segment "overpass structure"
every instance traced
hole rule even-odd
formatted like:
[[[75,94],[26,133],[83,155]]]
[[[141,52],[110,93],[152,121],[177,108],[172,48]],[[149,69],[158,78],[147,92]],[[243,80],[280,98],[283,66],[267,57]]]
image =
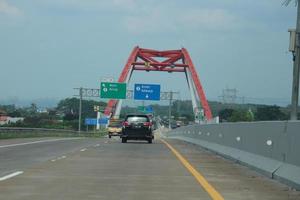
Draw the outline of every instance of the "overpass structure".
[[[118,82],[125,83],[129,84],[133,71],[144,71],[149,72],[153,71],[160,72],[166,72],[170,73],[177,72],[185,73],[186,78],[191,97],[195,119],[197,121],[202,112],[206,121],[210,121],[212,118],[212,113],[206,98],[205,93],[196,70],[188,51],[184,48],[177,50],[167,50],[163,51],[148,49],[141,48],[137,46],[132,51],[119,77]],[[122,100],[110,100],[107,105],[104,114],[108,116],[111,115],[117,118],[119,117],[122,103]],[[202,103],[200,106],[198,102]]]

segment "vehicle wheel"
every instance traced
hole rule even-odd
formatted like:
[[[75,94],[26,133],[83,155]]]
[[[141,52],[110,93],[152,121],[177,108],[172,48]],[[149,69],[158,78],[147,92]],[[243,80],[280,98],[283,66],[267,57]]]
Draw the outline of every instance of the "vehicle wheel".
[[[122,143],[126,143],[127,141],[127,139],[126,138],[122,138]]]
[[[150,139],[149,138],[148,143],[152,143],[152,139]]]
[[[109,135],[109,139],[110,138],[113,136]]]

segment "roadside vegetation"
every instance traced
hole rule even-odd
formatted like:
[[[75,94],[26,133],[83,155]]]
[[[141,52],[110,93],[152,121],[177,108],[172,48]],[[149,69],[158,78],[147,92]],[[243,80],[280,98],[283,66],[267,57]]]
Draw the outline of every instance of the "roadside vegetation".
[[[13,127],[36,128],[54,129],[78,131],[79,98],[67,98],[58,102],[57,107],[42,110],[34,103],[27,107],[17,107],[14,105],[0,105],[0,117],[6,115],[6,116],[22,118],[24,119],[14,123],[2,124],[0,127]],[[285,120],[289,120],[289,107],[281,107],[274,105],[237,104],[224,104],[217,102],[213,102],[209,102],[214,116],[219,116],[221,122],[231,122],[254,121],[264,121]],[[193,114],[191,101],[181,101],[177,100],[172,102],[172,117],[174,121],[180,120],[184,124],[188,124],[193,121]],[[84,123],[84,118],[96,118],[96,113],[94,110],[94,106],[98,106],[102,112],[107,104],[105,102],[90,100],[82,100],[82,131],[91,131],[95,134],[95,127],[87,127]],[[168,105],[160,105],[156,104],[152,106],[155,115],[165,119],[168,115],[169,109]],[[121,117],[129,113],[136,113],[138,108],[126,106],[122,108]],[[34,135],[35,133],[29,133]]]
[[[23,119],[13,123],[9,123],[0,125],[0,139],[16,138],[39,137],[100,137],[107,134],[105,127],[97,131],[91,126],[88,131],[87,128],[84,124],[84,119],[87,117],[92,118],[96,118],[96,113],[93,109],[93,105],[106,105],[106,103],[89,100],[83,100],[82,105],[82,130],[84,130],[80,133],[77,132],[78,128],[78,110],[79,100],[75,98],[67,98],[59,102],[55,108],[51,108],[43,110],[40,110],[36,104],[32,103],[30,106],[21,108],[14,105],[0,105],[0,116],[8,116],[14,118],[19,118]],[[12,128],[25,128],[23,129],[6,129],[3,127]],[[26,128],[30,128],[27,131]],[[38,129],[31,129],[36,128]]]
[[[289,120],[290,110],[289,106],[285,107],[281,107],[276,105],[268,105],[246,104],[225,104],[218,102],[214,101],[210,101],[209,104],[213,114],[213,116],[219,116],[221,122],[241,122],[262,121],[266,121]],[[192,105],[191,101],[183,101],[175,100],[172,105],[172,117],[174,121],[178,120],[183,121],[185,125],[194,120]],[[169,110],[169,105],[152,105],[155,115],[158,115],[167,119]],[[137,108],[128,107],[124,107],[121,114],[125,115],[128,112],[135,112]]]
[[[102,130],[95,132],[82,132],[80,133],[76,131],[70,132],[57,131],[47,130],[48,131],[42,130],[44,131],[38,130],[10,130],[8,131],[0,131],[0,139],[5,139],[20,138],[24,138],[43,137],[101,137],[107,134],[107,132],[106,130]]]

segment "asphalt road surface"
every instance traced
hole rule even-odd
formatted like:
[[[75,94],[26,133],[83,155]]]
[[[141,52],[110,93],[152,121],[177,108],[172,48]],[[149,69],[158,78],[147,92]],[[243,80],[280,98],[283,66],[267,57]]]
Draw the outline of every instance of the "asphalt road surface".
[[[196,146],[182,141],[166,139],[166,143],[159,139],[155,140],[152,145],[145,142],[130,142],[123,145],[118,138],[86,139],[60,139],[47,138],[39,139],[13,140],[0,140],[0,200],[51,200],[55,199],[78,200],[98,199],[111,200],[148,200],[156,199],[163,200],[226,199],[230,200],[251,199],[268,199],[273,200],[300,199],[300,192],[258,174],[245,167],[206,151]]]

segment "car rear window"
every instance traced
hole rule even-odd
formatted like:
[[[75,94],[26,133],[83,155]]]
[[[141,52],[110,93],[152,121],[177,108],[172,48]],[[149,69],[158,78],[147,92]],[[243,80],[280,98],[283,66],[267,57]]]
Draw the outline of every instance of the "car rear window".
[[[112,121],[110,122],[108,127],[122,127],[122,121]]]
[[[109,124],[108,127],[122,127],[122,124]]]
[[[149,118],[146,116],[128,116],[127,119],[128,122],[131,123],[140,123],[149,122]]]

